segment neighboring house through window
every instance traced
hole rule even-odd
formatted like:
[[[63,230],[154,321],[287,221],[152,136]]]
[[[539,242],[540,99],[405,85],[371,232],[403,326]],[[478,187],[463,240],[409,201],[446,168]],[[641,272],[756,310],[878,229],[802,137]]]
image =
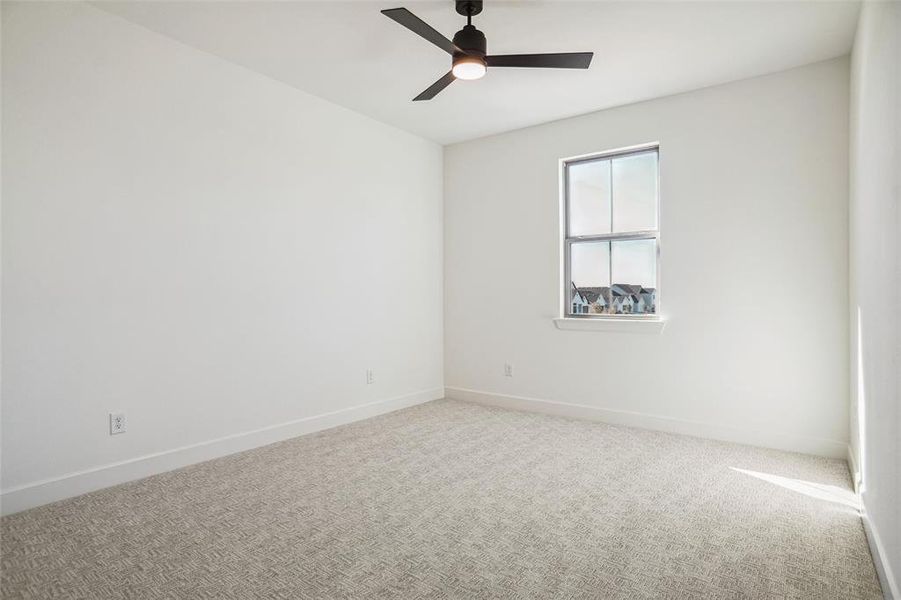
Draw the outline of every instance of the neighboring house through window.
[[[565,237],[564,241],[566,306],[571,308],[569,315],[596,317],[624,315],[654,316],[659,310],[658,262],[659,258],[659,221],[658,146],[651,145],[581,157],[563,161]]]

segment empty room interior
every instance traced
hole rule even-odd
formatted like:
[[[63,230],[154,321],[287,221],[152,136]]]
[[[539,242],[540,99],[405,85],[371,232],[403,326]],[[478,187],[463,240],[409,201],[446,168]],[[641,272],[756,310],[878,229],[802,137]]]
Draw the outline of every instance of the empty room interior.
[[[847,0],[1,1],[0,6],[2,289],[0,296],[0,597],[12,599],[727,599],[901,599],[901,0]]]

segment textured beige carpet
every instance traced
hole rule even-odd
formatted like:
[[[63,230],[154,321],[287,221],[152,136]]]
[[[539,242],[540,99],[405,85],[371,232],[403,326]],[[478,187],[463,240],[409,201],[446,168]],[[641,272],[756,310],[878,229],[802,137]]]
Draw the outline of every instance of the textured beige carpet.
[[[849,476],[845,462],[654,432],[482,407],[444,400],[111,488],[2,519],[2,594],[4,598],[356,598],[610,598],[740,598],[875,599],[881,596],[859,517],[851,504]]]

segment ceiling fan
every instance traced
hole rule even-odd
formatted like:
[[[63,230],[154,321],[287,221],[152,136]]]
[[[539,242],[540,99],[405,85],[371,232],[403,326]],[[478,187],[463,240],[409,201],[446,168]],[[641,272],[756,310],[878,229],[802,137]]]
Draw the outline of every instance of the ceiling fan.
[[[456,79],[471,80],[478,79],[485,75],[488,67],[562,68],[577,69],[588,69],[593,56],[593,52],[498,55],[488,55],[485,35],[472,24],[472,17],[479,14],[484,6],[482,0],[456,0],[456,11],[467,18],[467,25],[455,34],[452,42],[405,8],[386,9],[380,12],[452,55],[452,69],[412,100],[415,101],[430,100]]]

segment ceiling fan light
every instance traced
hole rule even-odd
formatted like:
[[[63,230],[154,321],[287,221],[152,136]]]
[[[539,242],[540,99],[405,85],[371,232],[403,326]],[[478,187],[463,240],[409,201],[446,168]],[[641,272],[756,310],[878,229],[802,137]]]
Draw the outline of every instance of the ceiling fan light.
[[[466,80],[472,80],[479,79],[485,75],[487,69],[485,63],[476,57],[467,57],[454,62],[452,69],[453,74],[456,78]]]

